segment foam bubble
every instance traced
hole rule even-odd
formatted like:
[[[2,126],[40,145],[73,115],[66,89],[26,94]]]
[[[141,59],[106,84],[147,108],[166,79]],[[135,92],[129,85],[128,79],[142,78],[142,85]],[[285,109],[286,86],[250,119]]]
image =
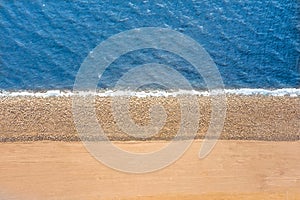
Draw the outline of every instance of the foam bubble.
[[[212,91],[186,90],[178,90],[174,91],[156,90],[143,91],[109,90],[102,90],[95,93],[90,91],[84,91],[75,94],[85,96],[88,95],[95,95],[101,97],[126,96],[133,96],[141,98],[148,97],[170,97],[168,96],[175,97],[181,95],[192,95],[205,96],[209,96],[213,94],[218,94],[218,91]],[[257,89],[244,88],[239,89],[225,89],[225,93],[229,95],[234,95],[251,96],[255,95],[268,96],[281,96],[300,97],[300,88],[285,88],[272,90],[268,89],[263,89],[255,88]],[[58,90],[38,91],[6,91],[2,90],[4,91],[0,91],[0,97],[38,97],[42,98],[57,97],[69,97],[75,95],[72,91],[63,90],[65,91]]]

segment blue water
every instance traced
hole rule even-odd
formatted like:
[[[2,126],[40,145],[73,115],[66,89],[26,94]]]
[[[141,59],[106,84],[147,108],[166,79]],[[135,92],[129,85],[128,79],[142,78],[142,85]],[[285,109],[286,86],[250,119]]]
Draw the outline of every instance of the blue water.
[[[76,74],[82,62],[89,52],[101,42],[113,35],[126,30],[141,27],[161,27],[173,29],[191,37],[201,44],[215,61],[227,88],[273,88],[300,87],[300,43],[299,6],[296,0],[288,0],[254,1],[250,0],[192,1],[117,1],[113,3],[106,1],[88,1],[82,0],[74,2],[70,1],[18,1],[0,0],[0,89],[11,90],[28,89],[32,90],[47,89],[72,89]],[[206,87],[202,79],[186,61],[179,57],[166,52],[152,49],[146,49],[127,54],[116,60],[105,72],[99,83],[100,88],[110,88],[126,71],[135,66],[150,62],[158,62],[172,66],[185,76],[196,89]]]

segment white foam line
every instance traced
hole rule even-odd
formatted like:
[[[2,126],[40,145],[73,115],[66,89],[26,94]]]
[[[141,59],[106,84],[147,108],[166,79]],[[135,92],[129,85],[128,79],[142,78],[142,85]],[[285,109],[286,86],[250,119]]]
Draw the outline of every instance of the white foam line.
[[[146,97],[166,97],[171,96],[173,97],[181,95],[189,95],[208,96],[220,93],[220,91],[216,90],[211,92],[207,91],[186,90],[170,91],[155,90],[151,91],[121,91],[115,90],[117,91],[111,90],[99,91],[95,93],[86,91],[78,92],[75,93],[71,91],[49,90],[44,92],[32,91],[13,91],[15,92],[7,91],[0,91],[0,98],[3,97],[40,97],[44,98],[51,97],[68,97],[76,95],[84,96],[91,95],[95,95],[101,97],[125,96]],[[253,95],[274,96],[281,96],[300,97],[300,88],[287,88],[271,90],[265,89],[255,89],[243,88],[241,89],[225,89],[225,93],[229,95],[239,95],[248,96]]]

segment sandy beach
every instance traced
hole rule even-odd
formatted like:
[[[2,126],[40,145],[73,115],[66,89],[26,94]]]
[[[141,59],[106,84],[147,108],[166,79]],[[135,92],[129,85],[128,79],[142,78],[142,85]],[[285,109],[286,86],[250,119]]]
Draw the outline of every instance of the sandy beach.
[[[273,199],[296,200],[300,198],[300,155],[300,141],[289,142],[251,141],[220,141],[209,156],[200,160],[197,155],[202,142],[198,140],[194,142],[183,157],[170,166],[156,172],[143,174],[129,174],[116,171],[105,166],[93,158],[79,142],[31,142],[1,143],[0,148],[1,152],[0,157],[0,186],[4,199],[79,199],[186,199],[205,199],[209,200],[224,199],[229,200],[248,199]],[[144,142],[117,142],[118,146],[123,149],[138,151],[155,148],[166,143],[161,141]]]
[[[201,115],[197,139],[181,158],[168,167],[156,172],[141,174],[130,174],[116,171],[104,165],[91,156],[79,140],[72,116],[72,102],[70,97],[31,98],[27,97],[4,97],[0,99],[0,199],[129,199],[235,199],[300,199],[300,145],[299,141],[300,135],[299,127],[300,119],[300,99],[296,97],[248,96],[235,96],[227,96],[227,114],[223,132],[217,144],[209,156],[203,159],[198,158],[199,150],[209,124],[210,110],[210,101],[208,97],[199,97],[199,104]],[[151,105],[159,103],[165,107],[168,117],[165,125],[161,131],[146,141],[138,141],[123,133],[116,125],[110,109],[110,100],[107,96],[96,100],[97,116],[109,138],[120,148],[128,151],[141,152],[158,149],[167,144],[179,127],[180,117],[179,106],[175,97],[155,97],[139,98],[133,97],[131,101],[131,109],[132,117],[136,123],[143,125],[149,121],[149,115],[148,110]]]

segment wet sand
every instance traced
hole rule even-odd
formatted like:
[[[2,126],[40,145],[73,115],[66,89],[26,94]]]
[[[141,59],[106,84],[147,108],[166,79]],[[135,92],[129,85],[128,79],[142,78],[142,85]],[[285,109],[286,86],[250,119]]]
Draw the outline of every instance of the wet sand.
[[[219,139],[250,140],[287,141],[295,141],[300,139],[300,132],[299,128],[300,118],[300,98],[296,97],[249,96],[227,96],[227,113],[224,128]],[[72,99],[68,97],[31,98],[29,97],[8,97],[4,98],[0,98],[0,142],[17,141],[33,141],[42,140],[65,141],[80,141],[75,126],[72,113]],[[164,106],[167,115],[167,119],[163,128],[155,135],[146,140],[167,140],[172,139],[179,129],[180,123],[180,107],[175,97],[152,97],[142,98],[132,97],[131,102],[130,113],[133,120],[140,125],[146,125],[149,121],[149,109],[151,105],[160,104]],[[137,139],[123,133],[114,121],[114,117],[111,111],[111,100],[109,97],[103,98],[96,98],[96,111],[98,119],[104,131],[110,140],[122,141],[127,140],[135,140]],[[199,128],[196,138],[203,139],[209,126],[211,110],[210,99],[202,96],[198,99],[200,111]]]

